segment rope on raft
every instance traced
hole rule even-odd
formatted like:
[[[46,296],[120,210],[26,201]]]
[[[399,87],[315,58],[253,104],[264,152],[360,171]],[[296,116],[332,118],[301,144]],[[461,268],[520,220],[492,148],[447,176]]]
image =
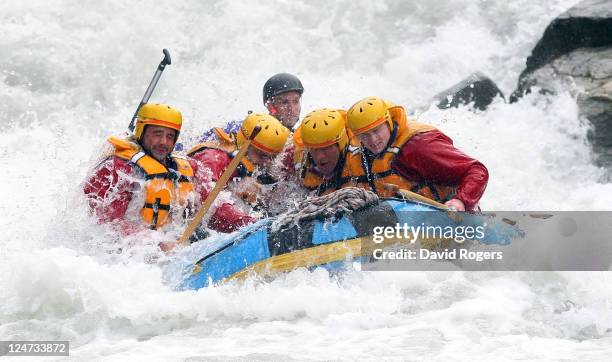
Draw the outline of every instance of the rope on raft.
[[[320,217],[329,217],[341,213],[347,213],[378,203],[379,199],[378,195],[370,191],[355,187],[347,187],[323,196],[308,198],[298,204],[295,209],[291,210],[279,215],[273,223],[271,227],[272,231],[276,231],[286,225],[293,223],[297,223],[303,220],[311,220]]]

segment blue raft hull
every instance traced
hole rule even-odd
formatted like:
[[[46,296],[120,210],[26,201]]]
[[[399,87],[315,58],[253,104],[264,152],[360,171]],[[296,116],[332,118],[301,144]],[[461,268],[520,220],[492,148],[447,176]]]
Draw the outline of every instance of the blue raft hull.
[[[460,221],[451,217],[448,213],[426,205],[402,200],[388,199],[374,206],[329,220],[318,220],[302,221],[297,224],[284,227],[277,230],[272,229],[272,219],[263,220],[213,242],[206,241],[194,244],[190,249],[182,253],[166,272],[180,275],[175,283],[180,290],[202,288],[224,280],[243,277],[250,272],[272,274],[291,270],[300,267],[309,267],[332,264],[361,257],[364,253],[361,248],[363,238],[371,237],[375,227],[394,226],[398,224],[452,226],[460,225],[469,226],[488,224],[486,240],[480,242],[503,245],[510,244],[512,236],[507,229],[485,220],[486,216],[475,214],[461,213]]]

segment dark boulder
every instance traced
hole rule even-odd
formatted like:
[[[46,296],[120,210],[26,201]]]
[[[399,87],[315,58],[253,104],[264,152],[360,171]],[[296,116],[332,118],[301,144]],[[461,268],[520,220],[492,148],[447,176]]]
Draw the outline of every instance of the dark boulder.
[[[527,76],[532,72],[559,57],[580,48],[588,48],[612,46],[612,0],[586,0],[573,7],[552,21],[526,61],[526,67],[519,77],[518,87],[509,100],[514,102],[536,84]]]
[[[588,48],[612,45],[612,7],[609,0],[588,0],[580,3],[555,19],[546,29],[542,38],[533,50],[531,56],[527,58],[526,68],[523,73],[528,73],[558,57],[579,48]]]
[[[480,72],[477,72],[448,89],[437,94],[434,98],[437,103],[437,107],[441,109],[456,107],[462,104],[468,104],[473,103],[473,107],[480,110],[485,110],[488,105],[498,96],[504,97],[502,92],[492,80]]]
[[[593,127],[588,135],[600,165],[612,167],[612,1],[596,0],[588,0],[580,3],[561,15],[550,24],[527,60],[526,68],[520,75],[517,89],[512,95],[509,101],[514,102],[533,87],[539,88],[541,93],[555,93],[561,91],[568,91],[575,95],[579,108],[579,113],[581,117],[590,121]]]

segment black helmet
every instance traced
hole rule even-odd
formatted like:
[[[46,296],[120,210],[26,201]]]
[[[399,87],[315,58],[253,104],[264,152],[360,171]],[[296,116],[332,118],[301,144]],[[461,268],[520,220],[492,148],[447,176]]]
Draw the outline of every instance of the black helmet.
[[[297,91],[301,96],[304,90],[304,89],[299,79],[295,76],[291,74],[287,73],[280,73],[275,75],[268,79],[264,85],[263,90],[263,99],[264,105],[273,97],[286,92],[293,91]]]

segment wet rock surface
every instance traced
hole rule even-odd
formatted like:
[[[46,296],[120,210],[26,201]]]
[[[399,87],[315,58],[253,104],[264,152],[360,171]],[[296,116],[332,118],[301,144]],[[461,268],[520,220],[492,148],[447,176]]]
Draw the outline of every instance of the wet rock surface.
[[[518,86],[510,98],[510,102],[515,102],[524,94],[530,92],[535,86],[541,93],[555,93],[561,91],[570,91],[576,96],[579,107],[580,116],[590,121],[593,127],[588,135],[597,156],[598,164],[612,168],[612,1],[600,0],[587,0],[578,4],[554,20],[546,29],[541,40],[536,45],[526,63],[526,67],[519,77]]]
[[[476,72],[450,88],[438,93],[434,98],[437,104],[438,108],[444,109],[458,106],[464,104],[468,104],[473,103],[474,108],[481,110],[485,110],[488,105],[498,96],[504,97],[502,92],[492,80],[482,73]]]

